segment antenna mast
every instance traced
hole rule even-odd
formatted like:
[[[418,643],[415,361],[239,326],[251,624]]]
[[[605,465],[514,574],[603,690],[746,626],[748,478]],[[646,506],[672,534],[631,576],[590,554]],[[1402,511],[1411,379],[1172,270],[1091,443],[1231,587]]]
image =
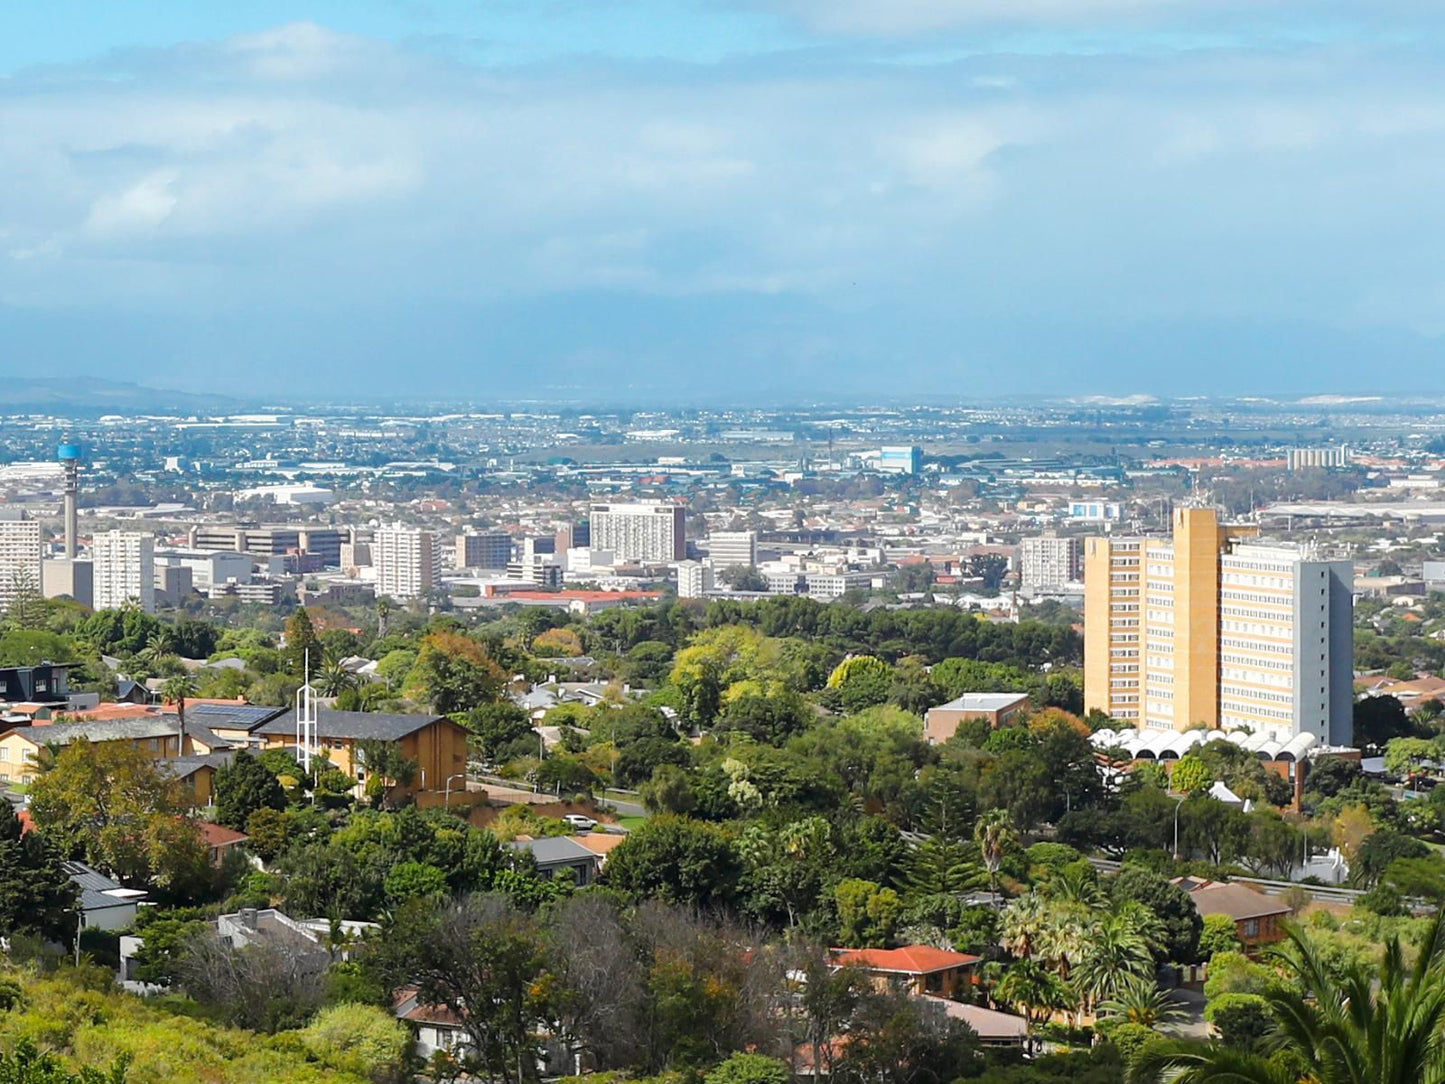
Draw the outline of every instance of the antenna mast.
[[[304,652],[304,680],[296,695],[295,707],[296,729],[296,743],[299,761],[304,771],[310,772],[312,759],[317,753],[317,714],[316,693],[309,679],[309,648]]]

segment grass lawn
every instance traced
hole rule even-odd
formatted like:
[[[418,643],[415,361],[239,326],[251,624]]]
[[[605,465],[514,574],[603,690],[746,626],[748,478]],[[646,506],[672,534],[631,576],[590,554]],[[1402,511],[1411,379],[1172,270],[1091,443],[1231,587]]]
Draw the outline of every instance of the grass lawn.
[[[648,818],[640,815],[625,815],[618,818],[616,823],[629,831],[635,830],[645,823]]]

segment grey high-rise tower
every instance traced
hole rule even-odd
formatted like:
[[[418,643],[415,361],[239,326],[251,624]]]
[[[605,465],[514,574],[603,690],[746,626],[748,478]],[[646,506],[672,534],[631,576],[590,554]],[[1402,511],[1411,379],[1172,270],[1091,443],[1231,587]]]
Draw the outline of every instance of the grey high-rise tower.
[[[67,558],[75,559],[77,551],[77,507],[81,453],[77,445],[66,443],[58,447],[58,458],[64,473],[63,495],[64,503],[64,553]]]

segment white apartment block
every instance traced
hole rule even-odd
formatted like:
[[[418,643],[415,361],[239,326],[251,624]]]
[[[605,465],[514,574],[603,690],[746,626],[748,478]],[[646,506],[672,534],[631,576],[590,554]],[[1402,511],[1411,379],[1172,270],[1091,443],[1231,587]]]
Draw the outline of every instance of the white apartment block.
[[[132,531],[112,530],[97,533],[92,540],[92,569],[94,606],[96,610],[121,608],[130,603],[137,603],[146,613],[155,612],[155,541],[153,535]]]
[[[757,537],[755,531],[738,531],[736,532],[715,532],[708,535],[708,557],[713,568],[719,572],[737,566],[757,566]]]
[[[1078,582],[1082,575],[1082,552],[1080,540],[1076,537],[1046,536],[1022,539],[1020,546],[1020,587],[1029,590],[1057,590],[1067,584]]]
[[[1349,560],[1323,560],[1309,549],[1292,546],[1240,543],[1220,558],[1219,726],[1227,729],[1245,727],[1283,741],[1298,734],[1312,733],[1323,743],[1346,744],[1354,698],[1352,682],[1352,600],[1353,566]]]
[[[6,509],[0,517],[0,611],[7,610],[18,593],[23,590],[40,594],[42,585],[42,535],[40,523],[29,518],[23,509]]]
[[[676,504],[625,503],[621,504],[596,504],[591,507],[590,518],[591,545],[599,549],[613,551],[618,562],[669,563],[686,558],[685,509]]]
[[[680,562],[676,566],[679,598],[701,598],[714,587],[714,571],[712,567],[701,562],[689,560]]]
[[[427,594],[435,586],[438,563],[437,540],[432,532],[398,526],[380,528],[376,531],[372,546],[372,558],[376,573],[376,591],[378,596],[388,596],[399,599],[415,598]]]

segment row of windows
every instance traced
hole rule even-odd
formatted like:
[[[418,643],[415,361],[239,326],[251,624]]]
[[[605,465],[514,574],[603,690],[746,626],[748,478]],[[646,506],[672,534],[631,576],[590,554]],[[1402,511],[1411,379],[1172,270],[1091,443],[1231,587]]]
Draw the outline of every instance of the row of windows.
[[[1249,667],[1257,669],[1290,671],[1294,670],[1294,662],[1290,659],[1283,659],[1261,658],[1251,655],[1221,654],[1220,658],[1221,664],[1230,664]]]
[[[1243,602],[1250,602],[1288,607],[1292,604],[1289,598],[1282,598],[1278,595],[1253,592],[1225,590],[1221,592],[1221,598],[1225,600]]]
[[[1239,607],[1221,607],[1221,614],[1226,616],[1258,619],[1287,625],[1291,623],[1291,618],[1289,612],[1283,613]]]
[[[1220,644],[1222,648],[1242,649],[1287,654],[1293,654],[1293,645],[1288,643],[1281,643],[1258,640],[1244,640],[1225,637],[1221,637]]]
[[[1253,716],[1291,721],[1293,717],[1292,712],[1238,703],[1227,704],[1221,700],[1221,720],[1226,709],[1234,711],[1247,718]],[[1233,721],[1246,721],[1244,720],[1229,720]]]
[[[1295,698],[1292,693],[1277,693],[1234,686],[1226,687],[1221,685],[1221,704],[1223,704],[1226,694],[1250,700],[1255,700],[1277,703],[1293,704]]]

